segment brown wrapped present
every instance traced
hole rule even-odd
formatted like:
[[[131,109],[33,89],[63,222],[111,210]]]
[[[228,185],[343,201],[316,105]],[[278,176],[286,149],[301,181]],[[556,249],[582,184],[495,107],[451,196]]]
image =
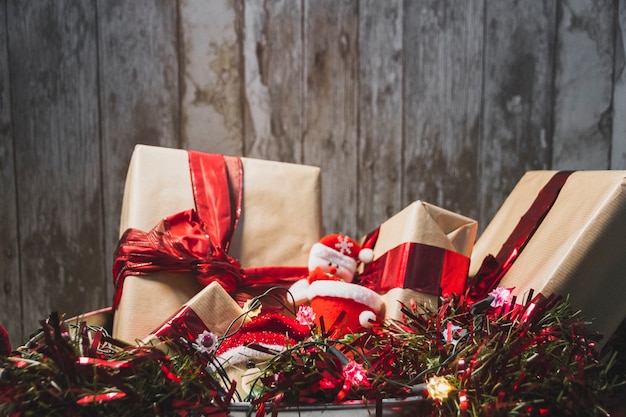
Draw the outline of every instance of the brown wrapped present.
[[[321,237],[322,229],[320,190],[320,169],[316,167],[246,158],[231,157],[174,149],[138,145],[133,153],[126,181],[120,227],[121,241],[114,268],[118,293],[115,300],[114,337],[129,341],[143,338],[165,321],[211,280],[198,279],[198,274],[210,275],[212,269],[221,268],[226,271],[218,280],[231,293],[233,285],[239,285],[236,290],[241,298],[256,295],[250,282],[257,283],[259,292],[270,287],[273,278],[262,269],[268,266],[278,281],[297,273],[305,274],[309,248]],[[247,277],[261,277],[240,285],[238,274],[242,268],[248,270]],[[237,282],[226,282],[232,278]]]
[[[626,195],[626,171],[580,171],[576,172],[532,171],[525,174],[514,188],[476,243],[471,257],[470,278],[487,277],[485,291],[495,286],[513,288],[518,300],[531,292],[569,296],[572,306],[581,310],[585,317],[592,320],[592,328],[607,337],[611,335],[626,316]]]
[[[183,347],[189,343],[195,344],[197,350],[214,352],[217,348],[217,338],[233,333],[246,321],[244,311],[222,287],[218,282],[212,282],[189,300],[169,319],[155,330],[143,342],[147,344],[161,344],[167,350],[167,343],[178,343],[179,339],[184,339]]]
[[[401,303],[407,304],[412,300],[419,305],[429,304],[436,309],[440,294],[448,292],[462,293],[464,289],[469,265],[469,260],[477,230],[477,222],[469,218],[421,201],[416,201],[383,223],[379,228],[364,239],[363,248],[373,248],[374,260],[365,267],[360,277],[360,283],[384,295],[386,309],[385,318],[401,318]]]

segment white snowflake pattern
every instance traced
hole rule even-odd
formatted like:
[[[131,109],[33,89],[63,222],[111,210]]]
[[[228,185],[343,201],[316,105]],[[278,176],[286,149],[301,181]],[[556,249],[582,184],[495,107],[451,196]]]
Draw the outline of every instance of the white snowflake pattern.
[[[194,348],[195,347],[199,351],[203,353],[211,354],[217,349],[218,339],[216,335],[211,332],[205,330],[196,337]]]
[[[343,235],[339,235],[337,239],[338,243],[335,244],[335,248],[341,253],[350,255],[351,253],[351,249],[353,245],[353,243],[349,241],[348,237]]]

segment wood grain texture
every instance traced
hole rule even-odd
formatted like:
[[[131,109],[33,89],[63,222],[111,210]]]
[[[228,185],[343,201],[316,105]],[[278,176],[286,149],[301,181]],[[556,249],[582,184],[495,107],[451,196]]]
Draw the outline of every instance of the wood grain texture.
[[[610,152],[612,136],[612,107],[615,35],[613,2],[605,0],[569,0],[559,2],[557,41],[555,53],[554,110],[554,123],[552,167],[556,169],[608,169],[610,164]]]
[[[626,49],[626,0],[619,0],[615,30],[615,55],[614,70],[613,107],[611,154],[610,169],[626,169]]]
[[[46,318],[52,310],[73,315],[105,306],[105,284],[102,206],[100,171],[100,150],[98,144],[98,101],[95,10],[92,2],[56,1],[8,2],[7,14],[12,98],[12,115],[15,143],[15,171],[18,194],[18,217],[21,279],[23,287],[24,328],[27,332],[37,329],[39,319]]]
[[[113,1],[98,1],[99,51],[102,169],[105,174],[101,185],[104,198],[104,205],[106,240],[106,257],[102,267],[107,273],[107,300],[112,300],[113,288],[110,273],[114,250],[119,238],[119,222],[124,183],[132,151],[136,144],[141,144],[180,147],[178,70],[177,47],[176,4],[167,0]]]
[[[483,136],[479,145],[480,175],[478,179],[479,219],[482,223],[488,222],[493,216],[513,187],[526,171],[534,169],[549,169],[551,164],[551,123],[554,40],[556,3],[549,1],[526,2],[513,0],[486,3],[486,15],[483,113]]]
[[[181,146],[186,149],[193,149],[208,152],[242,156],[243,150],[242,89],[240,27],[243,1],[229,0],[208,1],[202,0],[181,0],[179,4],[180,26],[180,73],[182,93],[181,100]]]
[[[403,201],[405,205],[415,200],[423,200],[455,212],[474,218],[478,217],[478,185],[479,161],[478,156],[481,133],[481,104],[483,60],[483,30],[484,2],[435,1],[407,2],[405,12],[405,90],[404,97],[405,121],[404,180]]]
[[[304,62],[304,124],[303,141],[304,163],[322,167],[322,176],[324,228],[327,233],[345,233],[353,236],[357,234],[356,216],[358,179],[357,158],[357,80],[358,66],[357,43],[358,19],[357,1],[352,0],[322,0],[305,2],[304,25],[304,43],[305,47]]]
[[[402,209],[402,163],[403,149],[402,132],[403,110],[403,6],[400,0],[381,2],[373,0],[359,2],[359,120],[357,192],[359,203],[356,208],[358,237],[370,231]]]
[[[303,80],[302,3],[290,0],[271,1],[263,0],[246,0],[245,5],[245,19],[243,50],[245,82],[245,114],[246,118],[245,153],[248,157],[302,163],[302,110]]]
[[[17,196],[15,184],[14,147],[14,139],[11,124],[12,117],[10,105],[11,86],[8,63],[7,31],[0,31],[0,195],[3,199],[0,208],[0,270],[0,324],[5,327],[13,339],[18,342],[24,339],[24,330],[22,324],[22,303],[21,296],[22,288],[19,270],[18,228],[17,215]],[[6,22],[6,1],[0,1],[0,22]]]

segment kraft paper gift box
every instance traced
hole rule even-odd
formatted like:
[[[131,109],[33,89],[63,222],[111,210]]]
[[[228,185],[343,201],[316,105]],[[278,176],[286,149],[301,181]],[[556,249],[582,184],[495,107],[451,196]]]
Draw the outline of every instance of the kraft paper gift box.
[[[320,169],[316,167],[247,158],[238,158],[241,177],[239,201],[231,195],[232,205],[240,204],[238,221],[232,224],[234,230],[229,238],[228,254],[237,260],[242,268],[273,266],[282,267],[301,266],[305,272],[310,248],[322,235],[320,179]],[[126,180],[120,226],[120,236],[130,229],[149,231],[167,216],[197,207],[198,191],[190,172],[190,151],[142,145],[138,145],[133,152]],[[114,318],[113,335],[121,340],[132,341],[143,338],[166,320],[202,288],[191,273],[154,272],[147,275],[132,275],[125,278]],[[229,187],[233,190],[236,186],[229,177]],[[233,164],[229,162],[229,170]]]
[[[217,342],[217,338],[223,337],[234,332],[247,320],[244,311],[222,287],[218,282],[212,282],[189,300],[175,313],[160,326],[152,331],[150,335],[142,341],[146,344],[158,346],[167,352],[169,343],[173,343],[183,347],[188,343],[195,343],[197,350],[215,350],[217,346],[207,346],[205,340]],[[215,341],[211,337],[205,339],[211,333],[215,336]],[[178,340],[182,338],[186,341],[181,344]]]
[[[401,302],[408,306],[412,300],[418,305],[437,308],[441,291],[459,293],[464,291],[469,265],[469,261],[477,230],[477,221],[422,201],[416,201],[381,224],[379,228],[364,239],[363,246],[372,248],[374,257],[373,261],[365,267],[359,279],[362,284],[373,289],[382,294],[385,302],[385,318],[401,319]]]
[[[471,257],[469,277],[474,280],[484,260],[490,255],[497,259],[499,265],[511,265],[508,269],[499,268],[501,278],[494,281],[489,287],[497,286],[514,288],[513,293],[519,301],[531,293],[556,294],[569,298],[573,308],[580,310],[585,318],[592,320],[590,327],[605,336],[605,340],[612,335],[626,315],[626,171],[577,171],[573,172],[529,171],[522,177],[477,241]],[[527,243],[519,248],[524,239]]]

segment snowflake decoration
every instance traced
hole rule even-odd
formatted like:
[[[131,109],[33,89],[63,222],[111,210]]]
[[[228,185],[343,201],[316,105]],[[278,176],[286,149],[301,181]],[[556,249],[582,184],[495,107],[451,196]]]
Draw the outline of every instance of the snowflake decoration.
[[[367,374],[365,368],[359,363],[354,361],[350,361],[343,367],[343,374],[346,382],[352,385],[362,386],[369,387],[370,384],[367,378]]]
[[[335,244],[336,249],[341,253],[350,255],[352,250],[351,249],[353,245],[353,243],[349,241],[348,237],[343,235],[339,235],[337,239],[338,241],[339,242]]]
[[[313,324],[315,319],[316,319],[316,315],[311,306],[307,305],[301,305],[298,310],[296,317],[296,320],[301,324],[309,326]]]
[[[489,306],[496,308],[510,303],[512,299],[512,288],[497,287],[488,294],[494,297],[494,299]]]
[[[210,354],[214,353],[216,351],[218,343],[218,337],[213,333],[206,330],[199,334],[196,338],[194,347],[199,351],[203,353]]]

